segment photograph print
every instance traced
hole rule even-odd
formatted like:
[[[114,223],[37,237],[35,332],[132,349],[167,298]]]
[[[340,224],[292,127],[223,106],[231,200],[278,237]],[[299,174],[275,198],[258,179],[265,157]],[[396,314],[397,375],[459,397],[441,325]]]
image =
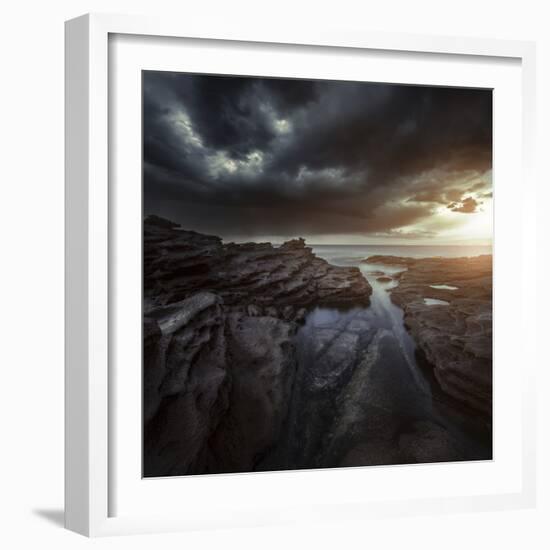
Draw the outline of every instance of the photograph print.
[[[143,477],[151,477],[492,460],[492,211],[492,93],[490,89],[142,71],[143,293],[142,297]]]

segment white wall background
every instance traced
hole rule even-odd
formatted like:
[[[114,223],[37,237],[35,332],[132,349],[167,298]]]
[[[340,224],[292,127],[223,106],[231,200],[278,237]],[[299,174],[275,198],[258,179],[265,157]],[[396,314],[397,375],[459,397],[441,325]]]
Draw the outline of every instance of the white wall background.
[[[532,323],[541,343],[547,338],[549,300],[547,287],[548,247],[544,237],[550,234],[545,205],[549,203],[548,178],[543,170],[550,146],[546,128],[550,123],[548,100],[550,96],[550,17],[543,1],[502,2],[490,0],[462,0],[456,3],[433,0],[394,0],[383,2],[340,0],[323,4],[318,0],[241,0],[192,2],[163,0],[62,0],[45,2],[22,0],[3,3],[0,19],[0,199],[0,276],[3,295],[0,305],[0,477],[0,540],[3,548],[80,548],[92,544],[104,548],[149,548],[153,545],[169,548],[325,548],[441,548],[517,548],[534,549],[550,547],[549,407],[547,397],[550,381],[548,356],[539,351],[539,502],[537,510],[342,523],[312,526],[106,539],[90,541],[61,529],[63,498],[63,113],[63,20],[91,11],[123,13],[167,13],[187,19],[221,20],[232,26],[246,26],[267,17],[274,27],[289,25],[349,27],[388,31],[538,40],[538,213],[540,248],[538,271],[539,320]]]

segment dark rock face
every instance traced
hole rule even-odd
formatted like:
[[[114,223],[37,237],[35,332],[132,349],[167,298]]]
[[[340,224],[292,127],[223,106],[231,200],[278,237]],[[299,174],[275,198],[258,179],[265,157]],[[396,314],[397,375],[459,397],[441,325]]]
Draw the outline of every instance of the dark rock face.
[[[342,449],[346,449],[350,435],[351,420],[346,416],[347,408],[353,403],[345,403],[343,398],[355,383],[354,379],[367,371],[363,364],[375,331],[370,328],[368,316],[365,309],[357,308],[351,310],[336,322],[315,321],[301,328],[297,355],[299,359],[288,418],[282,439],[274,451],[258,467],[264,470],[310,468],[339,466]],[[364,395],[353,395],[360,401]],[[334,428],[342,425],[341,431]]]
[[[290,240],[277,248],[269,243],[222,244],[221,239],[167,226],[166,222],[148,218],[144,225],[144,295],[146,302],[160,305],[178,302],[199,291],[213,292],[221,298],[225,306],[254,307],[253,312],[260,314],[270,307],[270,316],[285,318],[305,307],[320,305],[369,304],[370,286],[357,267],[337,267],[314,255],[303,239]]]
[[[292,240],[277,248],[268,243],[225,244],[217,237],[181,230],[172,222],[151,216],[144,222],[144,308],[143,331],[144,361],[144,476],[157,476],[246,471],[253,471],[278,441],[285,422],[296,373],[295,334],[308,309],[316,305],[368,304],[372,289],[357,268],[333,266],[315,256],[302,239]]]
[[[367,258],[367,263],[403,266],[403,271],[398,275],[399,285],[391,292],[392,301],[404,309],[405,315],[404,321],[420,349],[422,355],[433,368],[434,375],[444,393],[490,424],[492,409],[492,255],[469,258],[434,258],[418,259],[381,256]],[[429,305],[431,300],[443,300],[443,304]]]

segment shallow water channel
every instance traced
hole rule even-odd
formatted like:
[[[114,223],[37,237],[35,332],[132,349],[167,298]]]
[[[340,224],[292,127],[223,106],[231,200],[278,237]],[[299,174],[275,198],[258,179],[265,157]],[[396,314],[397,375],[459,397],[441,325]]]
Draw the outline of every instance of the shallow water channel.
[[[345,309],[317,307],[310,311],[296,336],[298,364],[287,423],[280,443],[265,463],[264,467],[306,468],[392,464],[487,459],[491,453],[487,438],[473,430],[458,416],[450,414],[434,399],[433,382],[418,366],[415,351],[417,346],[403,324],[403,310],[391,301],[390,291],[398,284],[396,280],[378,281],[382,275],[391,277],[403,268],[393,266],[360,264],[360,268],[373,288],[370,306]]]

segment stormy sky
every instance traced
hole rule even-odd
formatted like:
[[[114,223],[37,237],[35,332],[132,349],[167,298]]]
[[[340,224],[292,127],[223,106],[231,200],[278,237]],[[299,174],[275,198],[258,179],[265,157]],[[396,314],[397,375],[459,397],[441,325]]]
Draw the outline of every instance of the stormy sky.
[[[221,236],[226,240],[281,242],[291,237],[303,236],[311,243],[477,244],[490,242],[492,227],[492,91],[475,89],[411,86],[375,83],[232,77],[148,71],[143,72],[143,177],[145,214],[155,213],[181,223],[184,228]]]

